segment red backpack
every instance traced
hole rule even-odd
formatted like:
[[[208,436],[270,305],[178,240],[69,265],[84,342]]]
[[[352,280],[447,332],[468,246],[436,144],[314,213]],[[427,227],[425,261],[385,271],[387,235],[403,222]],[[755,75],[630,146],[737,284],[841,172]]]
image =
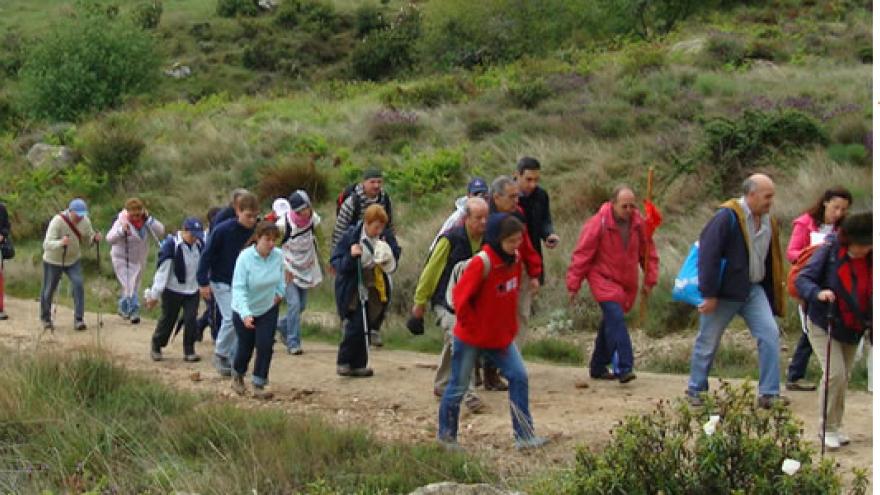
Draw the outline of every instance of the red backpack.
[[[796,300],[800,304],[803,298],[799,294],[795,283],[798,276],[801,271],[809,262],[813,254],[825,245],[825,243],[820,243],[809,246],[801,251],[791,268],[788,274],[787,281],[787,290],[790,296]]]

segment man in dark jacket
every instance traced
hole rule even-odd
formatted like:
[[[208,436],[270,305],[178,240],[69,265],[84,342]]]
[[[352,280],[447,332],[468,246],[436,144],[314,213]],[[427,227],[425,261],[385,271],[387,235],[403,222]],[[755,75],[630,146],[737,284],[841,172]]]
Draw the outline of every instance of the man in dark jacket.
[[[8,214],[5,204],[0,201],[0,244],[9,241],[11,230]],[[0,320],[7,320],[8,316],[4,310],[4,269],[2,261],[2,254],[0,254]]]
[[[725,329],[736,314],[742,316],[758,344],[759,366],[758,404],[767,408],[780,399],[787,404],[787,399],[780,395],[779,331],[773,315],[783,316],[785,307],[783,261],[777,222],[769,214],[775,192],[775,185],[768,176],[755,173],[743,182],[743,197],[725,202],[705,227],[700,236],[700,249],[698,269],[699,289],[705,300],[698,308],[700,315],[700,329],[693,348],[687,394],[690,402],[696,406],[702,402],[700,394],[708,391],[708,377],[716,350]]]
[[[523,211],[531,242],[543,262],[542,241],[548,249],[553,249],[558,245],[560,238],[554,231],[547,192],[539,186],[541,165],[537,159],[527,156],[518,160],[515,178],[520,194],[518,202]],[[539,281],[544,284],[544,274],[543,269]]]

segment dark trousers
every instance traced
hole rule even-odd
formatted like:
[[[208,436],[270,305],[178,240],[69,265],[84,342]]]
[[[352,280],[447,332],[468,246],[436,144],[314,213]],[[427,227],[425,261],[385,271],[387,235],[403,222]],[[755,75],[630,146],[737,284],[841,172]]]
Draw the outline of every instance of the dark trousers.
[[[238,313],[233,312],[233,324],[238,339],[233,364],[234,371],[241,376],[245,375],[251,358],[256,350],[256,356],[253,371],[253,383],[258,386],[266,386],[273,352],[274,335],[277,325],[279,307],[277,303],[267,312],[254,318],[255,329],[246,328],[243,321]]]
[[[354,369],[367,367],[368,353],[360,300],[356,300],[354,308],[343,322],[344,331],[343,338],[338,350],[337,365],[347,365]],[[382,321],[383,304],[379,300],[377,291],[371,287],[367,304],[367,316],[370,330],[378,331]]]
[[[805,377],[810,357],[812,354],[812,347],[806,333],[801,333],[796,349],[792,357],[788,368],[787,379],[788,382],[794,382]]]
[[[222,318],[220,315],[216,304],[214,298],[211,298],[205,301],[206,305],[205,309],[197,321],[197,332],[196,341],[202,341],[204,330],[209,327],[212,339],[212,341],[216,342],[219,329]]]
[[[633,369],[634,361],[632,345],[625,321],[623,309],[620,304],[612,302],[601,302],[600,306],[602,310],[603,316],[597,336],[590,364],[590,372],[592,376],[599,376],[603,374],[607,366],[611,364],[614,353],[618,354],[618,365],[620,373],[626,373]]]
[[[162,350],[168,343],[175,324],[182,308],[184,325],[183,348],[185,355],[195,354],[194,345],[196,337],[196,319],[199,301],[199,293],[183,294],[166,289],[162,292],[161,303],[161,316],[157,323],[152,339],[152,347],[154,351]]]

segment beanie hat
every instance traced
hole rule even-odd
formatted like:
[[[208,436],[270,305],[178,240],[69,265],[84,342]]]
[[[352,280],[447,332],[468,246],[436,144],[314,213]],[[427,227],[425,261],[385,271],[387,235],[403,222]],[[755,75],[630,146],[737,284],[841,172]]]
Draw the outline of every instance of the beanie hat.
[[[289,197],[287,201],[289,202],[290,210],[294,212],[298,212],[306,208],[311,207],[310,200],[306,192],[300,189],[293,192]]]
[[[382,171],[374,167],[372,167],[365,170],[363,176],[363,180],[366,180],[378,178],[380,179],[384,177],[383,176]]]

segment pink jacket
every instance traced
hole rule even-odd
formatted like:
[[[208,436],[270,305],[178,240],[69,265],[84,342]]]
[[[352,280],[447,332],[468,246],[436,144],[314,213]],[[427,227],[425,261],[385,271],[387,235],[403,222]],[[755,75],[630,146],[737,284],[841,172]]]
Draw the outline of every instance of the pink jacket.
[[[630,310],[637,296],[639,281],[639,264],[645,272],[645,286],[652,287],[656,284],[658,276],[658,257],[653,240],[645,240],[642,216],[638,211],[634,211],[630,225],[630,236],[626,250],[613,215],[611,202],[605,202],[598,213],[586,221],[581,231],[566,277],[567,288],[571,294],[579,291],[583,278],[587,279],[594,298],[597,302],[615,302],[621,305],[625,312]],[[644,242],[648,242],[648,257],[644,259]]]
[[[787,249],[786,256],[789,262],[794,263],[797,259],[803,249],[811,245],[810,233],[818,231],[819,227],[809,213],[805,213],[793,220],[793,229]]]

